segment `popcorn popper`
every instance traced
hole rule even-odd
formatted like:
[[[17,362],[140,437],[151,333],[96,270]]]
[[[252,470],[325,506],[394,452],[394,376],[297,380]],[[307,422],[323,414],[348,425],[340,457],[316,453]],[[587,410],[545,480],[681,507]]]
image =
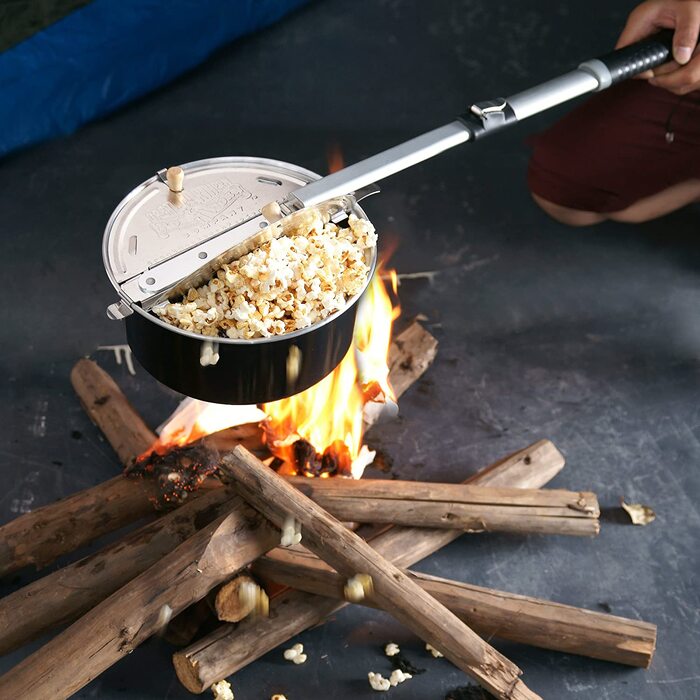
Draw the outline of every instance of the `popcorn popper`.
[[[128,194],[113,212],[104,234],[103,251],[105,269],[120,298],[108,308],[108,316],[125,321],[128,341],[136,357],[150,374],[166,385],[189,396],[217,403],[246,404],[272,401],[298,393],[315,384],[336,367],[350,348],[358,305],[376,265],[376,248],[366,249],[367,280],[361,291],[348,299],[343,309],[305,328],[278,335],[245,339],[206,336],[169,325],[153,313],[153,307],[208,281],[217,269],[288,231],[303,210],[314,207],[340,226],[347,225],[348,214],[366,218],[358,202],[379,190],[374,183],[462,143],[474,141],[583,94],[598,91],[668,61],[671,51],[672,33],[666,32],[582,64],[575,70],[514,95],[475,103],[458,119],[323,178],[296,165],[268,159],[241,157],[212,158],[162,170]]]

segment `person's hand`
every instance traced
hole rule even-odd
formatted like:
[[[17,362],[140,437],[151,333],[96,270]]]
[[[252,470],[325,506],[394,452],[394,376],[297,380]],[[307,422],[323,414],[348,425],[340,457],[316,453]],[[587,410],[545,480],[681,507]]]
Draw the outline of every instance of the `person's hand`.
[[[678,95],[684,95],[700,88],[700,52],[698,48],[698,38],[700,31],[700,0],[647,0],[635,8],[629,16],[625,27],[618,40],[616,48],[624,47],[651,35],[663,28],[674,29],[673,46],[673,60],[637,77],[647,78],[652,85],[666,89]]]

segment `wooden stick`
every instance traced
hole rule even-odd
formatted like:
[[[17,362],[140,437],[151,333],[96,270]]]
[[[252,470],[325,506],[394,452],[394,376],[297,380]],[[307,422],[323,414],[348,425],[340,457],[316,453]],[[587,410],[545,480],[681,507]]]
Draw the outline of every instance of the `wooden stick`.
[[[217,593],[215,601],[215,608],[218,619],[227,622],[238,622],[243,619],[251,612],[250,608],[243,605],[239,596],[241,585],[249,583],[254,583],[254,579],[247,573],[240,573],[231,580],[223,584]]]
[[[237,497],[229,502],[230,512],[196,533],[163,559],[127,584],[0,678],[0,698],[23,698],[30,687],[33,700],[54,700],[70,696],[163,627],[169,618],[203,597],[214,587],[279,542],[279,531]]]
[[[0,577],[31,565],[39,569],[49,564],[57,557],[75,550],[114,530],[153,513],[153,506],[149,499],[155,496],[154,484],[143,481],[133,483],[122,475],[21,516],[0,527]],[[90,517],[86,518],[84,513],[89,513]]]
[[[562,490],[518,489],[392,480],[312,479],[301,477],[292,477],[288,480],[303,493],[341,520],[351,520],[362,523],[387,523],[410,526],[457,529],[472,532],[497,531],[509,532],[590,536],[599,534],[599,507],[595,494],[588,492],[574,492]]]
[[[111,377],[93,361],[88,359],[81,359],[74,365],[70,376],[73,387],[87,413],[104,435],[116,453],[121,463],[126,464],[132,459],[147,450],[155,442],[156,437],[142,419]]]
[[[173,656],[174,667],[180,680],[187,689],[195,693],[204,692],[215,682],[234,673],[308,628],[323,623],[327,617],[345,605],[335,600],[293,590],[285,590],[271,601],[273,616],[267,619],[246,618],[236,625],[224,625]],[[564,466],[564,458],[550,441],[542,440],[499,461],[468,478],[465,482],[483,485],[540,488],[555,477]],[[390,527],[370,539],[373,548],[399,566],[408,567],[433,553],[459,536],[460,532],[448,530]]]
[[[647,622],[623,618],[539,599],[490,589],[410,571],[405,571],[414,581],[487,639],[495,636],[517,642],[639,667],[648,667],[653,656],[656,639],[656,626]],[[303,563],[300,557],[279,548],[255,562],[255,574],[299,590],[342,600],[344,579],[317,558],[308,555]],[[378,607],[371,598],[361,604]]]
[[[390,347],[388,359],[389,371],[389,379],[397,397],[401,396],[428,368],[436,357],[438,342],[419,322],[414,321],[396,337]]]
[[[359,573],[370,576],[374,590],[367,594],[381,607],[438,649],[456,665],[475,679],[485,688],[501,700],[539,698],[519,678],[521,670],[489,645],[453,614],[390,562],[379,555],[359,536],[343,527],[342,523],[267,467],[248,451],[239,446],[222,459],[221,470],[234,480],[236,488],[249,503],[280,528],[289,515],[300,523],[305,546],[347,578]]]

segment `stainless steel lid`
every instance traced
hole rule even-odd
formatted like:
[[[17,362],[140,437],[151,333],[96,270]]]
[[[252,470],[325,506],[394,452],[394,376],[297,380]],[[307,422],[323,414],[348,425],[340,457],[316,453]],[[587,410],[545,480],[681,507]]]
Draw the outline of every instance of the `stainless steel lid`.
[[[294,165],[270,159],[243,157],[224,157],[201,160],[181,165],[185,182],[174,192],[164,169],[130,192],[115,209],[106,227],[103,242],[103,259],[109,278],[122,299],[121,303],[110,306],[109,313],[116,318],[131,313],[130,305],[155,299],[160,292],[197,269],[207,265],[214,268],[222,251],[231,247],[232,241],[221,235],[244,222],[248,222],[238,236],[269,223],[260,215],[260,208],[271,202],[284,200],[289,193],[318,178],[317,174]]]

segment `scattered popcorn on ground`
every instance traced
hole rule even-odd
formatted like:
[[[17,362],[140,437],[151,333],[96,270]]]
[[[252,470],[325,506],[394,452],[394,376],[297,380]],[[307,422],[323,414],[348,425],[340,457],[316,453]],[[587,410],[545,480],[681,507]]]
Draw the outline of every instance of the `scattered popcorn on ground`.
[[[160,303],[152,310],[163,320],[184,330],[200,333],[206,336],[245,339],[278,335],[305,328],[344,308],[348,299],[359,293],[367,280],[369,269],[364,259],[364,250],[376,246],[376,234],[371,222],[350,214],[347,229],[325,221],[317,210],[311,209],[291,233],[265,243],[257,249],[222,267],[205,286],[189,289],[180,301]]]
[[[427,643],[426,643],[425,647],[427,651],[428,651],[436,658],[440,658],[444,656],[441,652],[434,648],[431,644]]]
[[[344,596],[347,601],[356,603],[361,602],[364,598],[372,593],[373,589],[373,581],[371,575],[362,573],[363,574],[356,574],[348,579],[344,587]]]
[[[269,598],[266,592],[256,583],[252,581],[243,581],[240,586],[238,593],[241,606],[246,615],[251,614],[265,617],[269,616]]]
[[[369,683],[373,690],[380,691],[387,691],[391,686],[390,680],[383,678],[380,674],[372,672],[368,672],[368,677]]]
[[[303,653],[304,649],[302,644],[298,643],[290,648],[284,651],[283,655],[286,660],[291,661],[296,664],[300,664],[304,663],[307,659],[307,655]]]
[[[398,645],[392,642],[393,643],[388,643],[385,647],[384,651],[386,656],[390,657],[394,656],[400,652],[400,649]]]
[[[301,528],[301,523],[295,519],[289,514],[285,519],[285,520],[281,529],[281,539],[280,544],[284,547],[288,547],[300,543],[302,539]]]
[[[214,696],[214,700],[234,700],[234,695],[232,691],[230,683],[229,684],[225,679],[213,684],[211,687]]]
[[[412,678],[411,674],[406,673],[399,669],[395,669],[391,674],[389,681],[391,686],[394,687],[401,683],[405,682],[404,681]]]

